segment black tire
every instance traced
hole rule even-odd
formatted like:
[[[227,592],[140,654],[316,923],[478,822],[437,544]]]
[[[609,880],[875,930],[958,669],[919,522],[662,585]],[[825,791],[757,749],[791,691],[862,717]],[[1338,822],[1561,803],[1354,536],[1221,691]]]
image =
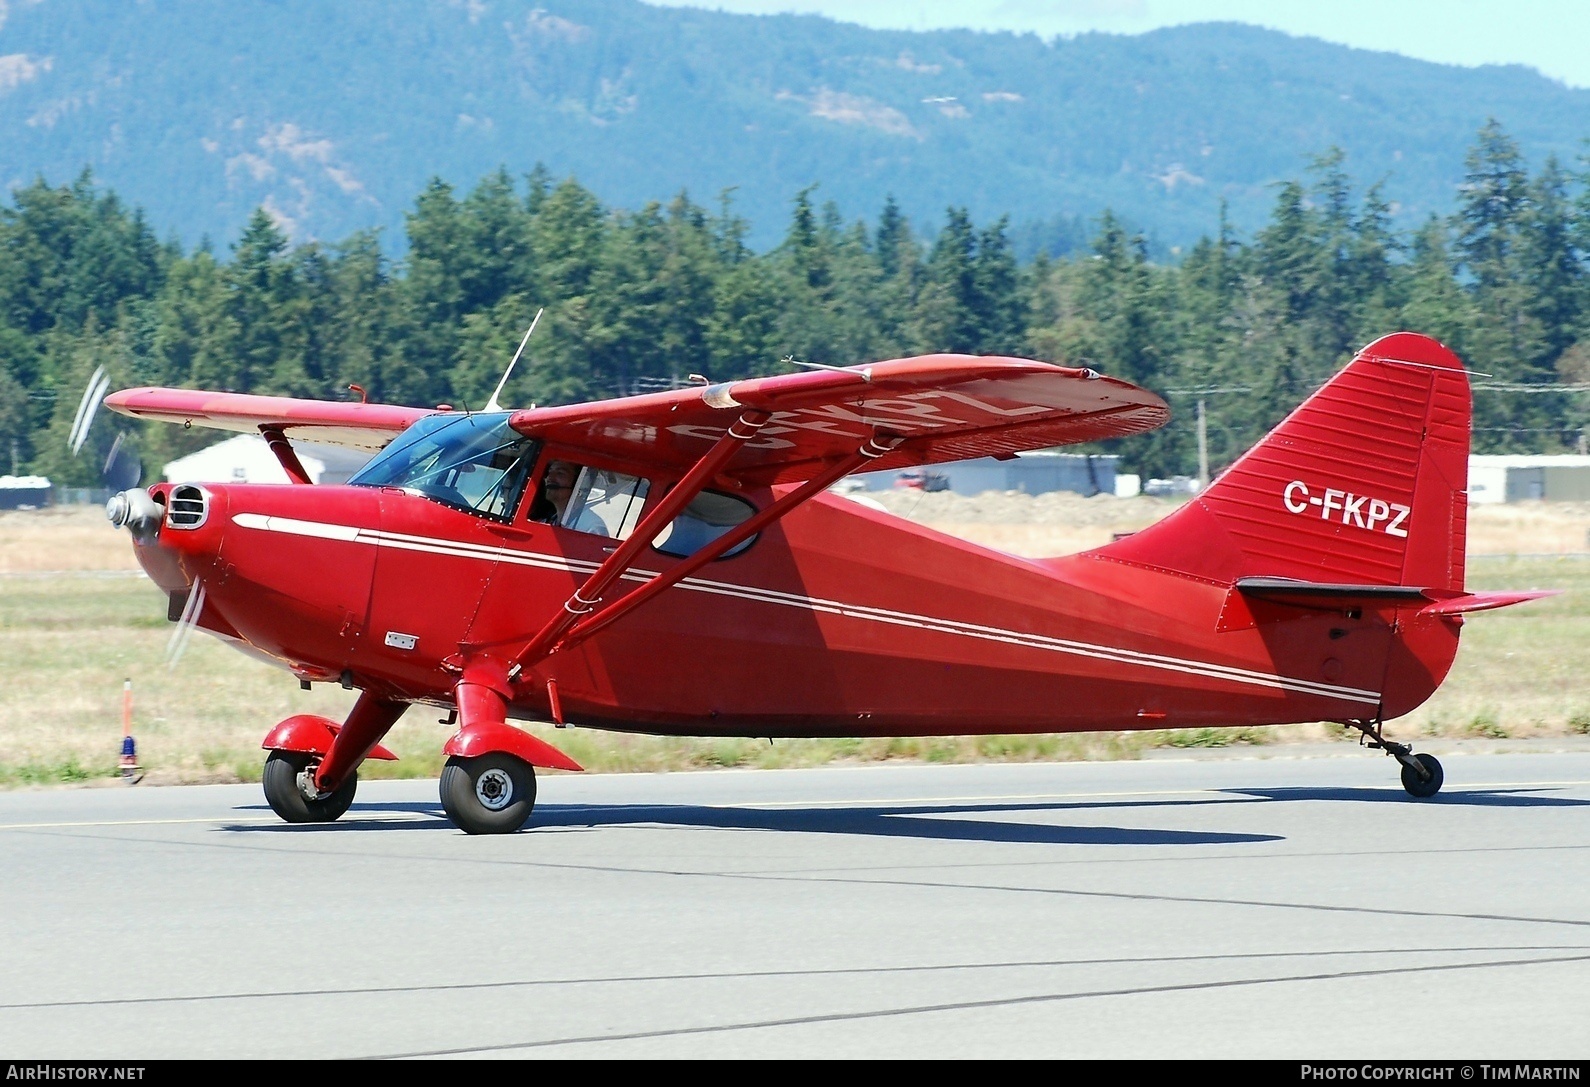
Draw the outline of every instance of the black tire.
[[[305,753],[276,750],[267,759],[262,776],[264,794],[272,810],[283,820],[290,823],[332,822],[344,815],[353,802],[357,787],[357,772],[351,772],[341,786],[327,797],[313,800],[304,795],[297,782],[298,774],[309,766],[311,756]]]
[[[1413,756],[1429,774],[1428,780],[1422,780],[1416,771],[1411,767],[1404,765],[1401,771],[1401,779],[1404,788],[1411,796],[1422,799],[1432,797],[1438,793],[1444,781],[1444,774],[1442,766],[1434,756],[1422,752]]]
[[[518,831],[528,819],[534,806],[536,786],[533,766],[502,751],[471,758],[450,757],[444,767],[439,786],[441,802],[448,816],[457,827],[468,834],[506,834]]]

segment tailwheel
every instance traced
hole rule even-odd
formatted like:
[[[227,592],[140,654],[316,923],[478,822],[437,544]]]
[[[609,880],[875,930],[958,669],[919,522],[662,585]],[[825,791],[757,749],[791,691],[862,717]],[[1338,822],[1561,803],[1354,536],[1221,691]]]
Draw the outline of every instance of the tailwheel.
[[[357,772],[350,772],[344,782],[334,791],[324,796],[317,796],[313,783],[313,773],[318,761],[308,753],[274,750],[267,759],[262,776],[264,794],[270,806],[280,818],[289,823],[331,822],[341,817],[352,804],[357,786]]]
[[[1401,778],[1403,786],[1410,795],[1417,798],[1428,798],[1434,796],[1441,788],[1444,778],[1443,768],[1435,757],[1425,753],[1410,756],[1414,762],[1418,763],[1423,772],[1405,762],[1401,771]]]
[[[1411,796],[1421,799],[1433,797],[1439,792],[1444,780],[1443,768],[1434,756],[1424,753],[1414,754],[1409,745],[1387,740],[1382,733],[1380,720],[1354,720],[1347,723],[1356,728],[1363,734],[1363,742],[1367,747],[1382,749],[1401,764],[1401,781],[1404,788]]]
[[[440,798],[445,811],[454,824],[468,834],[495,834],[512,833],[520,829],[528,819],[534,805],[536,789],[534,770],[530,764],[504,751],[473,757],[452,756],[446,761],[440,780]]]

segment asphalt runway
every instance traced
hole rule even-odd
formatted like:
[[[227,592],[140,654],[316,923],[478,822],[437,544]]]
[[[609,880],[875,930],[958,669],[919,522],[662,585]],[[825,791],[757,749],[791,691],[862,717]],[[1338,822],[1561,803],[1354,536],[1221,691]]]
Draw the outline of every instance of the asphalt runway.
[[[1385,756],[1348,747],[1342,756],[974,766],[898,766],[636,775],[543,774],[532,824],[516,836],[466,837],[443,818],[433,781],[366,783],[339,824],[293,827],[276,821],[256,786],[78,789],[0,793],[0,1059],[121,1060],[188,1058],[1007,1057],[1535,1060],[1590,1058],[1590,752],[1445,756],[1446,789],[1430,802],[1407,798]]]

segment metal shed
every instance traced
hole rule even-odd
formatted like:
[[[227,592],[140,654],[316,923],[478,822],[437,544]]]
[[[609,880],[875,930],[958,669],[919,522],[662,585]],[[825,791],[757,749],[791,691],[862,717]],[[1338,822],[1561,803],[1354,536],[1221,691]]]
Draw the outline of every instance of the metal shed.
[[[942,477],[947,489],[959,494],[973,495],[991,491],[1011,491],[1034,494],[1056,491],[1070,491],[1087,496],[1116,493],[1116,472],[1120,457],[1113,455],[1070,454],[1040,450],[1020,453],[1008,459],[984,458],[929,466],[925,471]],[[860,473],[856,478],[863,481],[869,490],[886,490],[895,487],[901,472]]]
[[[1473,504],[1480,504],[1537,500],[1560,501],[1590,501],[1590,455],[1561,454],[1555,455],[1506,454],[1502,455],[1470,455],[1468,499]]]

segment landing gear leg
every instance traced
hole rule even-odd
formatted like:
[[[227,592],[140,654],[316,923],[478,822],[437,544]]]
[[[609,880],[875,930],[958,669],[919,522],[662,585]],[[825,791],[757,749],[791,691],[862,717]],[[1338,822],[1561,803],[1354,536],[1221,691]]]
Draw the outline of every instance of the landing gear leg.
[[[377,743],[407,708],[407,703],[382,699],[365,690],[342,726],[318,715],[298,714],[279,723],[261,743],[270,753],[264,768],[262,783],[266,799],[276,814],[289,823],[330,822],[342,816],[352,803],[357,786],[357,770],[367,757],[392,760],[395,756]]]
[[[1387,740],[1383,735],[1381,722],[1377,719],[1347,722],[1362,733],[1364,746],[1383,750],[1401,764],[1401,780],[1404,788],[1413,797],[1422,799],[1436,796],[1444,782],[1444,773],[1441,765],[1435,757],[1426,753],[1414,754],[1409,745]]]

